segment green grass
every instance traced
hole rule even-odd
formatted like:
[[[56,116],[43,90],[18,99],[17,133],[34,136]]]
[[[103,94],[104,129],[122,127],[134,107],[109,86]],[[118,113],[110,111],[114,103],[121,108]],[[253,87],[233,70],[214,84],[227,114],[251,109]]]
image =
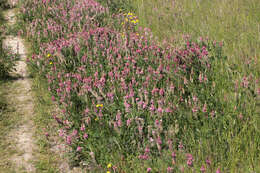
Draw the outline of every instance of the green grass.
[[[15,114],[15,107],[7,103],[8,96],[9,92],[10,94],[10,89],[14,89],[17,86],[12,86],[12,88],[10,88],[11,82],[12,81],[0,81],[0,167],[1,171],[9,173],[9,172],[13,172],[13,166],[10,160],[9,160],[14,154],[18,154],[14,146],[13,140],[11,139],[9,134],[12,129],[17,128],[18,124],[18,123],[21,118],[16,112]]]
[[[53,139],[45,137],[45,133],[48,133],[52,137],[57,135],[57,129],[53,121],[52,115],[55,111],[55,105],[52,104],[45,80],[37,74],[32,74],[30,66],[28,67],[29,73],[32,80],[32,95],[34,98],[34,110],[35,114],[33,119],[35,128],[35,132],[34,137],[35,137],[38,150],[38,153],[35,153],[35,159],[33,163],[36,169],[36,172],[43,173],[58,173],[58,165],[60,164],[60,160],[58,160],[58,156],[51,150],[51,143],[53,143]],[[31,56],[32,52],[30,43],[26,41],[25,45],[27,49],[27,56]]]
[[[227,55],[227,61],[218,65],[216,73],[221,75],[215,81],[220,84],[219,92],[228,99],[234,98],[234,93],[229,90],[230,86],[234,86],[236,80],[240,81],[243,76],[254,76],[259,79],[260,39],[260,4],[258,0],[246,0],[242,1],[238,0],[231,1],[225,0],[206,0],[200,1],[184,0],[166,1],[154,0],[138,0],[134,1],[130,0],[126,1],[132,6],[130,8],[120,5],[121,0],[117,0],[120,8],[123,8],[126,13],[133,8],[140,21],[139,26],[150,28],[154,36],[161,42],[166,39],[174,45],[178,47],[183,39],[183,35],[187,35],[194,39],[201,37],[224,42],[224,54]],[[222,144],[214,142],[219,139],[207,139],[202,136],[199,146],[196,141],[189,141],[189,150],[194,152],[196,158],[201,158],[211,152],[213,158],[218,153],[223,154],[222,160],[217,162],[227,171],[234,172],[260,172],[259,162],[260,138],[259,98],[252,97],[249,93],[245,93],[244,98],[240,97],[242,99],[248,98],[245,102],[240,104],[248,104],[247,112],[251,116],[244,124],[242,129],[220,129]],[[196,139],[195,134],[191,132],[186,135],[191,137],[191,139]],[[227,122],[233,118],[228,118],[228,112],[225,112]],[[223,78],[223,74],[227,74],[227,78]],[[212,152],[213,150],[217,153]]]
[[[33,90],[35,94],[36,100],[35,106],[36,114],[34,121],[36,128],[36,134],[35,134],[37,141],[37,145],[39,149],[40,152],[37,154],[37,158],[35,162],[35,166],[37,171],[39,172],[54,173],[58,172],[56,167],[57,165],[57,156],[54,155],[52,151],[50,151],[51,146],[50,142],[47,137],[46,139],[45,133],[47,132],[52,135],[54,134],[56,129],[53,126],[53,120],[51,114],[52,110],[50,109],[53,108],[53,107],[49,98],[50,98],[44,87],[43,85],[42,87],[43,82],[39,83],[41,79],[37,77],[33,79]]]
[[[201,1],[185,0],[166,1],[150,0],[138,0],[133,3],[133,5],[136,9],[136,13],[140,19],[140,25],[151,28],[155,36],[159,37],[160,40],[167,38],[172,38],[177,40],[181,39],[182,34],[188,34],[193,38],[204,37],[208,37],[219,41],[223,40],[225,44],[225,54],[228,55],[229,59],[239,64],[248,58],[257,57],[259,58],[260,54],[260,32],[259,28],[260,14],[260,4],[258,0],[242,0],[244,1],[236,0],[232,1],[224,0],[205,0]]]

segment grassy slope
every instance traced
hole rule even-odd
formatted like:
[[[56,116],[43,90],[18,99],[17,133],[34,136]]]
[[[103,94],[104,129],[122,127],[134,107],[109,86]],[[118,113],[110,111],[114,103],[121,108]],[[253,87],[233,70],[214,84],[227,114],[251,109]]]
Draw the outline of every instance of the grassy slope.
[[[140,20],[140,26],[152,28],[151,29],[155,36],[162,40],[166,38],[173,39],[178,46],[183,34],[189,34],[192,38],[205,37],[215,40],[224,40],[224,52],[228,57],[227,63],[218,70],[225,71],[233,71],[233,75],[231,79],[236,79],[252,74],[259,78],[259,73],[260,43],[260,32],[259,28],[260,14],[260,4],[258,0],[246,0],[242,1],[236,0],[232,1],[222,0],[199,0],[195,1],[187,0],[164,1],[152,0],[138,0],[132,3]],[[253,114],[249,123],[245,124],[243,129],[239,134],[234,136],[235,131],[227,131],[226,135],[227,143],[231,147],[227,154],[219,163],[232,172],[241,172],[260,171],[259,162],[259,156],[257,156],[259,148],[259,121],[259,114]],[[195,145],[190,149],[197,152],[197,157],[204,155],[205,151],[210,152],[210,148],[214,140],[205,140],[201,143],[208,143],[208,149],[202,148]],[[228,85],[233,85],[233,81],[222,81]],[[221,146],[213,146],[218,149],[222,154]],[[252,65],[252,59],[257,61],[256,65]],[[252,108],[256,104],[252,100]],[[229,91],[223,91],[228,93]]]

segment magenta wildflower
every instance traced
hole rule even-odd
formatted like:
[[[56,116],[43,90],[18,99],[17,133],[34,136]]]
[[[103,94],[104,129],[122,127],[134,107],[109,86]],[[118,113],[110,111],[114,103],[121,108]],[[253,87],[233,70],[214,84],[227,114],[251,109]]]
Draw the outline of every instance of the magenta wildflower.
[[[187,165],[191,167],[192,165],[193,167],[193,163],[194,159],[192,155],[193,154],[188,154],[186,155],[187,161]]]
[[[62,130],[59,130],[59,135],[60,137],[64,136],[64,130],[60,129]]]
[[[220,168],[217,168],[216,173],[221,173]]]
[[[167,170],[168,173],[172,172],[173,168],[172,167],[168,167]]]
[[[49,137],[49,133],[47,132],[45,132],[45,136],[48,138]]]
[[[79,145],[76,150],[76,151],[80,152],[82,149]]]
[[[128,119],[127,122],[127,126],[130,126],[130,124],[132,120],[133,119]]]
[[[206,163],[209,167],[211,165],[211,161],[208,157],[206,160]]]
[[[67,136],[66,141],[66,142],[69,146],[70,144],[71,146],[72,138],[71,136]]]
[[[176,153],[174,152],[173,151],[171,155],[174,160],[176,157]]]
[[[152,169],[149,167],[148,169],[147,167],[147,172],[151,172]]]
[[[181,151],[184,147],[182,143],[180,142],[178,146],[178,147]]]
[[[202,165],[200,169],[201,172],[204,173],[206,172],[206,169],[204,165]]]
[[[80,129],[81,131],[85,131],[85,124],[82,124]]]
[[[73,136],[77,136],[78,132],[77,130],[73,130],[72,135]]]
[[[193,166],[193,160],[189,159],[187,161],[187,165],[191,167]]]
[[[202,112],[206,113],[204,112],[207,112],[207,106],[206,102],[203,106],[202,111]]]
[[[84,133],[83,138],[86,139],[88,138],[88,134],[86,133]]]
[[[139,159],[145,160],[149,159],[149,156],[146,154],[142,155],[141,156],[140,154]]]
[[[192,109],[193,114],[194,113],[198,112],[198,109],[195,105]]]
[[[145,153],[149,153],[150,152],[150,148],[148,147],[145,148]]]

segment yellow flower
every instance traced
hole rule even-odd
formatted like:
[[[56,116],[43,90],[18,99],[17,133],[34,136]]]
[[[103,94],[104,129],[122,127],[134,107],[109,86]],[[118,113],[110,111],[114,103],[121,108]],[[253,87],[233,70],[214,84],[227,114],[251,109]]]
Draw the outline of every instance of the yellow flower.
[[[127,15],[129,15],[129,16],[134,14],[129,12]]]
[[[140,22],[138,21],[140,20],[136,19],[136,23]]]
[[[98,108],[99,107],[103,107],[103,104],[97,104],[96,107]]]
[[[125,21],[128,22],[128,18],[125,18]]]
[[[112,173],[109,171],[105,172],[108,173]]]
[[[52,54],[47,54],[48,59],[51,55]]]
[[[54,63],[52,62],[48,63],[51,65]]]
[[[112,164],[110,162],[107,166],[107,168],[111,168],[112,166]]]
[[[99,120],[98,116],[96,119],[95,117],[95,121],[98,121]]]
[[[125,34],[123,33],[121,33],[121,37],[124,39],[125,38]]]

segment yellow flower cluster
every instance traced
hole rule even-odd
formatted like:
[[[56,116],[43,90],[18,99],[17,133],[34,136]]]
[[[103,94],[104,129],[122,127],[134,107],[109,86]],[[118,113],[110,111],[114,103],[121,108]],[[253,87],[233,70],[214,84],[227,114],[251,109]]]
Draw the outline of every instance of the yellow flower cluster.
[[[113,166],[112,165],[110,162],[107,166],[108,170],[109,169]],[[105,173],[111,173],[109,170]]]
[[[138,20],[137,15],[136,17],[133,13],[129,12],[130,13],[126,13],[124,14],[125,18],[125,22],[129,22],[134,24],[138,24],[139,22],[139,18]]]
[[[96,107],[98,108],[99,107],[103,107],[103,104],[97,104]]]
[[[47,56],[47,58],[50,58],[51,56],[52,55],[48,53]],[[51,65],[54,63],[51,61],[48,63]]]
[[[110,162],[107,166],[107,168],[111,168],[112,166],[112,164]]]
[[[125,39],[125,35],[126,34],[122,33],[121,34],[122,39]]]

